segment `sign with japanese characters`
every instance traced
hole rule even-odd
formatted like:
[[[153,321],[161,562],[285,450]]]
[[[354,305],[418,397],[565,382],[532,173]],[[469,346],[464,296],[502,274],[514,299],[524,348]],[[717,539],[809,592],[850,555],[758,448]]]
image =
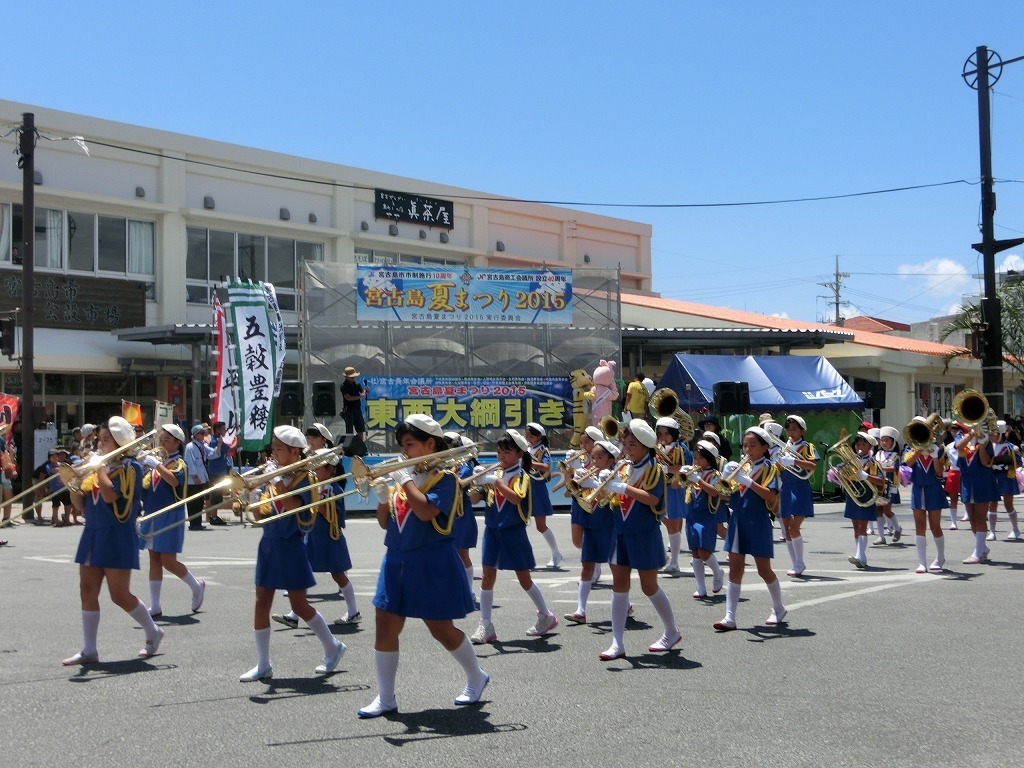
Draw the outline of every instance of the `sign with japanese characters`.
[[[140,282],[42,273],[36,272],[34,278],[33,296],[34,300],[33,325],[38,328],[58,328],[108,331],[112,329],[144,326],[146,322],[145,311],[145,284]],[[0,312],[9,311],[22,306],[22,292],[23,278],[21,270],[0,270]]]
[[[453,202],[449,201],[393,191],[377,189],[375,193],[375,218],[380,219],[388,219],[407,222],[450,230],[454,228]]]
[[[497,323],[545,325],[572,324],[572,270],[531,269],[527,270],[445,267],[430,268],[357,265],[357,318],[358,322],[381,321],[421,323]]]
[[[572,410],[572,389],[567,377],[513,377],[499,378],[443,377],[371,377],[366,380],[369,390],[366,403],[368,429],[393,429],[412,413],[432,416],[445,430],[458,431],[469,429],[523,429],[527,423],[536,422],[548,428],[571,426]]]
[[[264,290],[261,284],[245,283],[232,283],[228,288],[230,311],[233,324],[232,343],[235,353],[239,393],[239,444],[241,449],[249,451],[260,450],[270,442],[275,391],[275,374],[277,367],[277,345]]]

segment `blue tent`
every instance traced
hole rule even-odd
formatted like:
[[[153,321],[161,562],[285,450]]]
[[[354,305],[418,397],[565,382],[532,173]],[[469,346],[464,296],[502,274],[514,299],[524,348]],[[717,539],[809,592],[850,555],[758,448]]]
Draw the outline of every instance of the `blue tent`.
[[[675,391],[679,398],[680,406],[686,410],[713,408],[713,387],[716,382],[746,381],[748,385],[751,411],[801,411],[806,412],[862,409],[864,403],[831,364],[822,356],[748,356],[676,354],[658,383],[658,387],[666,387]]]

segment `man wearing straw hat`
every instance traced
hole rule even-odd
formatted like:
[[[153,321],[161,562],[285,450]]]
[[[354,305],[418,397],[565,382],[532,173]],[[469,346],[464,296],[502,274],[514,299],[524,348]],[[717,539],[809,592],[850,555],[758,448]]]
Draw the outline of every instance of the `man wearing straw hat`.
[[[346,434],[350,434],[354,431],[361,447],[365,445],[364,441],[366,429],[362,408],[362,401],[366,398],[367,392],[366,388],[359,383],[357,379],[361,374],[354,367],[349,366],[344,369],[344,380],[340,386],[343,402],[343,415],[346,425]]]

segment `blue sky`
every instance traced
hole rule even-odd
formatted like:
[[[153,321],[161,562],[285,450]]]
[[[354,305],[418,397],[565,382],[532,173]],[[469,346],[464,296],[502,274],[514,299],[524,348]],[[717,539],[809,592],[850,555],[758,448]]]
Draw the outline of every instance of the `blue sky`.
[[[979,222],[977,97],[960,77],[964,61],[982,44],[1008,59],[1024,55],[1024,4],[1017,0],[751,2],[437,2],[155,3],[54,1],[34,4],[19,34],[4,35],[8,75],[0,94],[11,100],[521,198],[593,203],[700,204],[827,196],[963,180],[969,183],[836,200],[778,205],[676,208],[571,206],[653,224],[654,289],[669,297],[814,321],[833,314],[826,288],[838,254],[848,314],[869,314],[909,323],[950,311],[964,292],[977,291]],[[992,97],[995,178],[1024,181],[1024,62],[1006,67]],[[997,238],[1024,237],[1024,183],[998,184]],[[1024,268],[1020,250],[1001,255],[997,262]]]

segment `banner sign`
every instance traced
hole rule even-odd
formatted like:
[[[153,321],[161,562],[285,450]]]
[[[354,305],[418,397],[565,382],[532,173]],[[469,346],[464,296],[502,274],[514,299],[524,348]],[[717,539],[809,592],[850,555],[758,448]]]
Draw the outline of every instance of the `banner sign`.
[[[266,300],[271,328],[276,346],[276,363],[273,394],[276,398],[280,394],[283,377],[286,351],[286,342],[285,327],[274,285],[270,283],[260,283],[263,289]]]
[[[214,345],[216,358],[212,390],[212,406],[211,410],[213,422],[224,422],[227,426],[227,436],[231,442],[237,438],[239,431],[239,379],[234,347],[230,344],[231,338],[228,332],[226,314],[217,294],[213,294],[213,309]]]
[[[227,287],[233,328],[232,338],[239,383],[239,433],[241,450],[254,451],[260,450],[270,442],[271,433],[278,345],[272,327],[271,314],[262,284],[233,283]]]
[[[386,321],[429,323],[496,323],[554,325],[572,324],[572,270],[535,269],[531,270],[495,269],[397,267],[357,265],[357,296],[356,317],[359,322]]]
[[[154,400],[154,426],[160,426],[167,424],[174,423],[174,406],[170,403],[165,402],[158,400]]]
[[[393,429],[411,414],[423,414],[432,417],[446,430],[459,431],[467,429],[512,428],[521,430],[532,421],[549,428],[571,426],[573,393],[568,377],[512,377],[499,379],[459,377],[371,377],[366,379],[369,389],[367,400],[368,429]]]
[[[141,404],[131,402],[122,399],[122,416],[130,425],[142,427],[144,423]]]
[[[141,282],[39,273],[35,273],[33,285],[33,326],[37,327],[108,331],[112,329],[146,325],[146,285]],[[20,266],[16,271],[0,268],[0,312],[10,312],[21,306],[23,277]]]
[[[453,203],[449,201],[387,190],[375,189],[375,218],[402,221],[450,230],[454,228]]]

